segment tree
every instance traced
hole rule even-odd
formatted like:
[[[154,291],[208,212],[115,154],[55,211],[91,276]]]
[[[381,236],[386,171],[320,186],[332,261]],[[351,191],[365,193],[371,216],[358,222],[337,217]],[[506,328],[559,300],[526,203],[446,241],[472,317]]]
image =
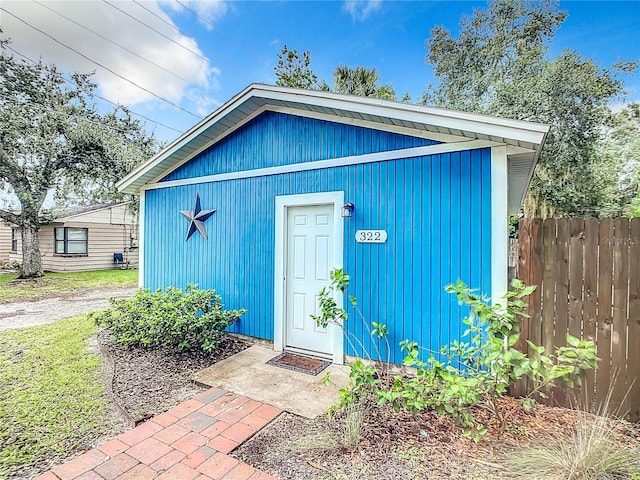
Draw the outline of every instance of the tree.
[[[608,187],[613,191],[615,196],[619,199],[619,203],[612,205],[612,214],[617,214],[621,211],[630,210],[630,207],[635,205],[640,206],[640,103],[632,103],[625,106],[625,108],[611,117],[603,136],[603,140],[598,146],[598,152],[607,163],[615,166],[618,174],[614,182]]]
[[[6,195],[15,194],[21,210],[0,209],[0,219],[19,227],[21,231],[23,261],[20,271],[20,278],[38,277],[43,275],[38,232],[39,227],[51,220],[50,214],[42,209],[49,191],[53,191],[59,204],[81,201],[94,202],[117,199],[114,183],[136,164],[152,155],[157,147],[154,137],[145,134],[139,122],[133,120],[126,109],[118,108],[108,114],[100,114],[92,102],[95,85],[91,81],[91,75],[76,73],[67,82],[54,65],[47,65],[41,61],[32,65],[9,56],[3,46],[0,58],[0,174],[0,188]]]
[[[319,86],[317,77],[310,67],[311,59],[309,51],[304,51],[301,57],[296,50],[289,50],[285,44],[281,52],[277,54],[278,58],[278,65],[274,68],[276,75],[276,85],[290,87],[308,89],[319,89]]]
[[[360,66],[356,66],[355,68],[351,68],[345,65],[338,65],[335,69],[333,75],[334,83],[336,92],[363,96],[367,96],[390,100],[396,100],[396,95],[392,86],[388,84],[378,85],[380,80],[377,69]]]
[[[297,88],[327,91],[364,96],[371,96],[384,99],[395,100],[397,95],[390,84],[378,85],[380,80],[377,69],[360,66],[352,68],[345,65],[339,65],[334,69],[333,77],[335,86],[333,90],[324,80],[320,80],[311,68],[311,56],[309,51],[304,51],[300,56],[296,50],[289,50],[285,43],[281,52],[277,54],[278,58],[278,65],[274,68],[276,76],[276,85]]]
[[[428,50],[426,60],[433,66],[438,86],[429,86],[423,97],[423,102],[455,109],[546,123],[552,126],[533,177],[526,213],[570,215],[601,214],[612,201],[607,195],[606,184],[615,178],[615,169],[596,150],[610,112],[608,104],[623,94],[624,86],[620,74],[635,70],[636,63],[624,62],[605,69],[574,51],[566,50],[554,59],[549,58],[548,49],[553,36],[568,14],[558,9],[558,1],[490,0],[487,9],[476,10],[471,16],[464,16],[460,23],[461,31],[456,39],[442,26],[435,26],[425,44]]]

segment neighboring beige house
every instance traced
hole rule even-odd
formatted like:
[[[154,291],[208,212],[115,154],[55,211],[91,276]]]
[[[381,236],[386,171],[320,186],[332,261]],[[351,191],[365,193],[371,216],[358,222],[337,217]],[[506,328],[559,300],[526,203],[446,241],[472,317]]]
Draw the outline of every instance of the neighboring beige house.
[[[12,248],[12,228],[8,225],[0,221],[0,264],[8,263],[9,258],[9,254]]]
[[[138,223],[137,216],[131,209],[127,202],[117,204],[105,204],[71,208],[66,216],[55,219],[49,224],[41,227],[39,231],[40,247],[44,271],[61,272],[99,270],[123,266],[136,267],[138,263]],[[14,238],[11,242],[11,230],[9,230],[9,242],[11,244],[8,261],[21,263],[22,258],[20,233],[18,229],[13,229]],[[114,254],[120,254],[125,264],[119,265],[114,263]],[[4,238],[5,233],[0,233],[0,239]]]

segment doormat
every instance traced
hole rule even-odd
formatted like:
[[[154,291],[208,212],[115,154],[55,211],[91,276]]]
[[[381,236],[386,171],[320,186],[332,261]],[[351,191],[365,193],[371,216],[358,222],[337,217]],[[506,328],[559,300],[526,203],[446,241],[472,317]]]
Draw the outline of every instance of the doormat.
[[[266,362],[267,364],[311,375],[317,375],[331,364],[331,362],[295,354],[289,352],[285,352],[277,356]]]

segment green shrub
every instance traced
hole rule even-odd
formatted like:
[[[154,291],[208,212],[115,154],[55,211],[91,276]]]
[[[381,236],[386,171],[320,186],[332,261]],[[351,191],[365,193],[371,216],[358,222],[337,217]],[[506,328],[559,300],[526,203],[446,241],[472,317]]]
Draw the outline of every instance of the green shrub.
[[[103,311],[90,314],[96,324],[106,327],[111,331],[116,341],[127,348],[140,347],[146,348],[165,347],[173,347],[180,350],[191,349],[201,349],[207,352],[213,351],[221,342],[224,329],[234,323],[246,310],[224,310],[221,300],[221,296],[216,294],[214,290],[199,290],[197,285],[189,284],[185,290],[172,287],[151,293],[148,289],[141,289],[131,298],[118,300],[110,299],[111,307]]]
[[[455,340],[441,348],[440,353],[447,361],[439,362],[431,352],[427,361],[420,358],[420,348],[417,343],[404,340],[400,345],[407,353],[404,363],[417,369],[416,377],[410,379],[396,377],[392,389],[379,395],[382,401],[417,410],[432,408],[441,414],[449,414],[477,441],[486,431],[484,426],[476,421],[471,412],[470,406],[483,405],[497,421],[501,432],[506,427],[509,413],[502,412],[496,399],[507,393],[508,388],[525,376],[532,380],[534,387],[525,402],[531,405],[533,393],[545,397],[545,389],[561,385],[573,386],[580,383],[583,372],[596,366],[597,360],[594,342],[566,335],[568,346],[557,347],[553,353],[545,351],[544,347],[527,342],[534,353],[530,358],[515,348],[520,336],[518,316],[526,316],[527,305],[522,298],[531,294],[535,287],[526,286],[518,280],[514,280],[511,291],[507,292],[504,304],[490,304],[487,298],[476,294],[461,281],[446,287],[446,291],[456,295],[460,303],[469,307],[469,316],[462,321],[468,328],[463,335],[465,341]]]
[[[461,281],[446,287],[446,291],[456,295],[460,303],[469,307],[469,315],[462,321],[467,327],[462,339],[441,347],[439,352],[427,352],[429,358],[423,359],[421,355],[424,351],[416,341],[403,340],[399,345],[406,354],[404,365],[416,368],[416,375],[408,377],[396,375],[391,385],[378,379],[390,371],[379,364],[366,364],[359,359],[352,365],[348,385],[340,391],[340,401],[329,410],[330,415],[356,402],[365,402],[369,397],[376,398],[379,403],[389,403],[398,408],[407,408],[414,411],[432,409],[441,414],[450,416],[477,440],[486,433],[485,427],[476,421],[471,410],[472,406],[481,405],[493,415],[501,429],[505,429],[509,414],[501,411],[498,398],[507,393],[508,388],[525,376],[532,380],[534,388],[530,394],[545,396],[545,390],[558,385],[573,386],[580,383],[584,370],[596,367],[597,359],[594,343],[567,335],[567,346],[556,347],[555,352],[546,352],[544,348],[528,342],[533,354],[529,357],[515,348],[520,338],[518,316],[526,316],[527,305],[523,299],[532,293],[535,287],[526,286],[516,279],[504,298],[504,305],[492,305],[487,298],[477,294]],[[343,328],[348,314],[336,304],[335,295],[340,292],[345,294],[350,278],[339,268],[334,271],[332,284],[327,288],[323,288],[319,295],[320,314],[312,317],[319,325],[335,324]],[[386,338],[389,332],[386,325],[373,322],[368,330],[374,339]],[[349,300],[356,307],[356,299],[350,296]]]

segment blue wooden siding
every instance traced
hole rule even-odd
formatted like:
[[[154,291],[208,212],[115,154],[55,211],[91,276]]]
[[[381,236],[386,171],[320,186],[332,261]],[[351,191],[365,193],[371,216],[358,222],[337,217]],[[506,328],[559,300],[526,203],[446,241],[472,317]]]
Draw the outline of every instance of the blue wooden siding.
[[[440,143],[431,140],[326,121],[272,112],[264,112],[202,154],[164,177],[162,181],[182,179],[224,173],[270,167],[393,150],[430,145]]]
[[[444,292],[444,285],[460,279],[490,296],[491,265],[490,250],[490,149],[470,151],[261,177],[150,190],[146,192],[144,285],[152,289],[174,285],[182,288],[189,282],[218,290],[228,308],[246,308],[247,312],[234,327],[233,331],[264,339],[273,339],[275,207],[275,196],[330,191],[344,191],[346,200],[355,203],[354,217],[344,220],[344,267],[353,279],[348,293],[357,297],[366,321],[386,322],[390,328],[391,360],[401,364],[402,356],[397,345],[403,339],[413,339],[432,351],[461,334],[460,310],[454,297]],[[196,192],[200,192],[203,209],[217,209],[215,215],[207,221],[208,243],[199,234],[184,242],[188,224],[178,211],[193,209]],[[354,239],[356,229],[387,229],[387,244],[357,244]],[[372,342],[357,315],[349,307],[348,335],[358,335],[370,352],[374,350]],[[362,352],[345,342],[346,353],[363,356]]]

